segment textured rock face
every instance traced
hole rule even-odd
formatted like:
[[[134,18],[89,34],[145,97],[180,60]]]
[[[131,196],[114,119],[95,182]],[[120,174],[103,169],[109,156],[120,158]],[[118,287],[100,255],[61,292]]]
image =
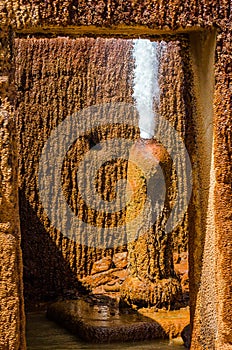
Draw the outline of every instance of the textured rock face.
[[[20,165],[20,193],[21,223],[23,234],[22,244],[24,253],[26,300],[34,295],[37,299],[50,298],[63,293],[64,289],[74,289],[78,287],[75,281],[90,274],[93,269],[94,262],[101,259],[113,259],[115,254],[126,250],[123,246],[107,249],[82,245],[65,237],[51,226],[44,212],[38,197],[37,183],[39,158],[44,144],[54,127],[65,118],[80,110],[93,104],[100,104],[110,102],[132,102],[131,71],[132,67],[131,54],[131,43],[124,40],[84,39],[73,40],[66,38],[61,39],[21,40],[16,40],[17,60],[16,84],[18,88],[17,111],[18,126],[20,130]],[[62,173],[63,189],[67,201],[80,219],[98,227],[115,227],[124,221],[125,210],[111,215],[104,215],[88,208],[80,194],[76,182],[76,171],[83,156],[93,145],[110,138],[123,136],[132,140],[136,135],[137,130],[131,127],[124,126],[118,127],[114,125],[113,115],[109,115],[107,120],[110,125],[104,128],[98,128],[78,139],[74,146],[69,151],[65,159]],[[114,196],[116,180],[126,178],[127,163],[120,159],[109,163],[100,168],[98,174],[98,189],[104,200],[111,200]],[[134,117],[125,115],[125,123],[128,118]],[[41,270],[41,260],[43,266]]]
[[[146,26],[157,29],[170,29],[177,30],[183,27],[199,26],[204,27],[209,26],[215,23],[219,24],[228,19],[229,15],[229,1],[224,1],[216,0],[210,3],[205,0],[199,4],[192,0],[188,5],[178,1],[173,2],[172,0],[160,4],[155,1],[146,0],[142,1],[129,1],[113,0],[109,2],[106,0],[96,1],[91,1],[85,0],[77,5],[74,0],[61,1],[61,0],[54,1],[50,0],[41,2],[15,1],[11,2],[4,0],[2,3],[1,21],[3,25],[10,23],[15,27],[24,29],[27,28],[32,32],[35,27],[51,26],[83,26],[87,25],[98,26],[123,25],[122,33],[127,34],[126,26],[132,26],[137,25],[142,27]]]
[[[123,102],[132,103],[133,58],[131,53],[132,45],[131,41],[110,39],[76,39],[61,38],[57,39],[17,39],[15,43],[16,57],[16,71],[15,80],[17,88],[17,103],[16,107],[20,149],[20,210],[21,224],[23,235],[22,244],[24,255],[25,297],[28,305],[40,300],[51,299],[60,295],[65,295],[67,291],[80,289],[79,279],[85,286],[88,280],[82,279],[93,273],[96,267],[105,268],[98,261],[116,262],[119,253],[125,251],[126,247],[119,244],[117,248],[107,249],[87,247],[65,237],[51,226],[42,208],[37,184],[38,176],[38,165],[42,149],[52,130],[66,117],[90,105],[111,102]],[[79,139],[68,152],[63,164],[62,179],[65,198],[76,214],[88,223],[102,227],[117,227],[127,221],[125,209],[112,215],[98,213],[86,206],[83,199],[79,193],[75,178],[79,163],[87,151],[97,143],[108,138],[121,137],[134,140],[138,137],[137,116],[125,115],[125,122],[133,117],[135,127],[115,126],[113,116],[108,117],[109,127],[99,128]],[[186,45],[184,38],[182,43],[168,43],[168,51],[162,64],[161,103],[162,112],[178,130],[183,137],[185,136],[185,103],[182,91],[188,90],[188,86],[184,81],[181,65],[185,60],[181,53],[181,47]],[[104,200],[113,200],[116,181],[127,178],[127,162],[119,159],[101,167],[98,172],[97,187]],[[179,252],[187,249],[187,215],[163,247],[163,256],[169,251],[169,257],[158,259],[159,268],[164,271],[174,269],[171,265],[167,268],[165,260],[171,263],[172,245]],[[142,254],[146,255],[147,243],[140,247]],[[151,254],[146,265],[153,264],[154,259]],[[133,260],[134,270],[140,262]],[[96,280],[93,284],[94,289],[99,286]],[[53,181],[49,176],[47,186]],[[162,223],[157,223],[158,230]],[[170,191],[169,196],[175,196]],[[165,271],[164,275],[170,277]],[[174,107],[178,104],[178,110]],[[110,276],[114,280],[116,276]]]

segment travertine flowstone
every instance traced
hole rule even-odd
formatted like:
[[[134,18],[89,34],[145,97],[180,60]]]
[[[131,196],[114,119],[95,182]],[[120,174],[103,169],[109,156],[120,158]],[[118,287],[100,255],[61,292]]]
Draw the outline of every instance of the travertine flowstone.
[[[71,39],[67,38],[45,39],[15,39],[16,63],[15,81],[17,89],[17,123],[19,132],[20,208],[24,262],[25,299],[28,306],[38,302],[66,295],[64,291],[73,289],[78,293],[80,286],[77,282],[93,274],[96,264],[103,268],[97,261],[102,260],[111,261],[117,266],[117,255],[126,253],[127,247],[119,244],[118,248],[106,249],[88,247],[65,237],[51,225],[41,204],[38,188],[38,167],[41,151],[51,131],[68,116],[94,104],[100,105],[109,102],[118,102],[133,103],[133,70],[132,41],[119,39],[87,38]],[[126,208],[114,214],[98,213],[87,206],[79,192],[76,180],[76,174],[80,161],[89,149],[100,142],[113,137],[134,140],[138,139],[138,115],[124,115],[125,125],[114,125],[114,116],[107,116],[107,121],[111,124],[104,128],[98,128],[76,141],[67,153],[63,163],[62,181],[64,197],[77,216],[91,225],[114,228],[126,223]],[[184,93],[188,88],[188,84],[184,82],[183,65],[186,59],[181,52],[186,45],[186,40],[183,36],[180,41],[168,43],[168,50],[161,64],[162,78],[160,82],[161,94],[161,112],[181,134],[185,138],[185,107]],[[96,185],[97,190],[105,201],[114,199],[117,180],[127,179],[127,162],[119,159],[106,164],[99,169]],[[187,249],[188,219],[186,215],[171,239],[175,249],[181,251]],[[126,125],[128,119],[134,122],[135,128]],[[54,183],[48,175],[47,187]],[[184,176],[179,182],[179,186],[184,186]],[[141,255],[146,254],[146,245],[141,250]],[[173,86],[172,80],[178,77],[177,83]],[[128,261],[123,261],[123,269]],[[39,268],[43,260],[43,269]],[[62,143],[57,146],[62,150]],[[178,110],[174,107],[178,104]],[[62,215],[58,217],[62,220]]]
[[[185,55],[186,50],[180,51],[184,64],[174,59],[166,60],[166,70],[176,72],[174,67],[179,66],[183,68],[183,80],[187,87],[192,83],[190,64],[194,66],[194,83],[196,90],[193,97],[191,87],[184,90],[184,104],[177,98],[170,99],[180,87],[180,75],[172,76],[170,83],[171,89],[167,89],[167,103],[163,105],[163,111],[174,116],[176,109],[184,111],[185,121],[181,127],[185,138],[193,165],[194,179],[194,190],[189,210],[189,246],[191,327],[193,331],[192,346],[194,350],[211,348],[228,350],[232,349],[231,294],[232,283],[231,272],[232,261],[231,238],[231,196],[231,132],[232,128],[231,107],[231,76],[232,18],[230,0],[197,1],[193,0],[186,2],[169,0],[164,2],[119,0],[84,1],[80,2],[53,0],[39,1],[3,0],[0,5],[0,93],[1,105],[9,115],[12,109],[11,101],[16,95],[12,87],[10,75],[14,74],[13,65],[14,53],[16,57],[16,90],[21,91],[21,96],[17,95],[16,112],[23,116],[18,123],[20,160],[20,187],[21,225],[24,237],[25,289],[27,304],[34,303],[39,299],[50,298],[62,293],[63,288],[74,284],[78,276],[89,275],[93,262],[107,255],[113,257],[113,252],[93,251],[87,247],[80,247],[52,231],[46,218],[42,216],[36,191],[35,170],[39,152],[52,127],[65,117],[63,113],[67,94],[81,109],[86,102],[86,94],[75,100],[75,88],[87,86],[76,77],[75,85],[67,83],[73,74],[61,76],[59,67],[56,75],[50,78],[48,72],[53,70],[47,63],[52,61],[52,51],[62,64],[67,56],[61,39],[50,39],[51,48],[46,47],[46,38],[41,45],[27,48],[21,45],[21,56],[13,48],[13,30],[18,35],[66,35],[101,35],[130,37],[147,35],[189,33],[187,41],[191,43],[191,61]],[[1,280],[6,279],[6,286],[18,295],[13,299],[0,298],[6,310],[6,321],[1,323],[0,333],[3,338],[3,349],[25,349],[24,330],[22,282],[19,241],[18,228],[17,189],[11,190],[12,180],[4,169],[5,184],[0,186],[11,206],[1,206],[1,219],[4,241],[1,245],[4,267],[15,266],[2,272]],[[102,91],[100,88],[97,101],[93,90],[88,96],[90,103],[101,102]],[[9,255],[5,241],[10,238],[15,242]],[[8,148],[4,146],[1,150],[1,159],[8,159]],[[12,144],[12,132],[7,132],[6,136],[7,144]],[[61,106],[49,110],[50,120],[46,115],[49,104]],[[89,53],[84,44],[82,57]],[[99,76],[105,82],[105,75],[99,70]],[[174,124],[178,129],[180,124],[174,117]],[[6,169],[17,163],[9,161]],[[41,264],[44,268],[43,274],[39,273]],[[124,100],[123,88],[118,86]],[[112,92],[116,83],[112,78]],[[121,57],[112,60],[114,65]],[[29,68],[27,62],[31,62],[33,69]],[[95,65],[88,72],[96,71]],[[66,112],[73,112],[72,105]],[[186,238],[182,231],[181,235],[186,243]],[[56,59],[54,65],[58,68],[59,64]],[[5,289],[1,287],[0,293],[5,293]],[[44,87],[47,80],[49,89]],[[85,68],[81,73],[88,74]],[[8,234],[8,221],[11,225]],[[195,106],[192,113],[190,105]],[[182,244],[177,243],[179,251]],[[211,28],[217,28],[217,34]],[[35,44],[37,39],[31,39]],[[56,50],[58,44],[61,50]],[[67,52],[72,52],[68,46]],[[137,134],[132,132],[132,138]],[[14,183],[17,188],[17,178]],[[86,263],[85,255],[89,257]]]

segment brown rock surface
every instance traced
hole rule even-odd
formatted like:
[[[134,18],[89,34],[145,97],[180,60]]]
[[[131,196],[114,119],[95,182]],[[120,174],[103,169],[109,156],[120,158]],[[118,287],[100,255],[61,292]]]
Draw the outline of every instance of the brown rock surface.
[[[202,27],[208,27],[214,23],[221,25],[228,17],[228,1],[213,0],[210,4],[205,0],[197,5],[193,0],[187,4],[170,0],[160,4],[154,1],[144,0],[140,2],[127,0],[122,2],[121,0],[112,0],[109,4],[108,0],[94,1],[89,2],[85,0],[77,5],[74,0],[64,1],[59,0],[55,1],[50,0],[41,2],[19,1],[10,2],[6,0],[3,0],[2,4],[1,21],[2,25],[10,24],[18,29],[24,29],[28,32],[32,32],[36,30],[43,32],[43,28],[49,26],[51,32],[58,31],[65,27],[72,26],[69,33],[75,33],[73,26],[91,26],[83,33],[109,33],[111,27],[119,26],[119,34],[124,35],[130,34],[134,30],[134,26],[138,26],[137,33],[145,32],[149,35],[154,27],[154,34],[159,30],[189,30],[193,29],[198,30]],[[105,26],[107,30],[101,32],[101,28]],[[78,34],[79,28],[75,29]],[[48,34],[45,30],[44,33]]]

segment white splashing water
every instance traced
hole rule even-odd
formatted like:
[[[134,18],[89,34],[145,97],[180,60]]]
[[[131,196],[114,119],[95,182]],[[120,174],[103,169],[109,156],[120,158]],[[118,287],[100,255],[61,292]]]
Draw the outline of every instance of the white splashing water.
[[[154,136],[156,113],[153,107],[154,100],[159,104],[159,98],[160,94],[158,78],[159,63],[158,52],[159,42],[152,42],[147,39],[137,39],[132,42],[134,42],[133,57],[135,61],[133,96],[135,103],[137,109],[139,114],[139,120],[140,136],[141,138],[150,139]]]

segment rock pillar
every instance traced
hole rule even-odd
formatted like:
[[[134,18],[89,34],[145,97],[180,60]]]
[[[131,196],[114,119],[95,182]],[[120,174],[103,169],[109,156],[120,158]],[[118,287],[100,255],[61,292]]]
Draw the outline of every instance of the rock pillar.
[[[12,61],[12,40],[11,35],[7,29],[1,28],[0,33],[0,155],[1,153],[0,162],[0,298],[1,302],[0,315],[0,346],[2,350],[14,350],[18,349],[22,350],[26,348],[25,341],[25,333],[23,295],[22,272],[22,257],[20,245],[20,232],[18,202],[17,156],[17,146],[16,142],[14,118],[11,112],[11,97],[13,93],[11,82],[12,71],[11,67]]]
[[[148,306],[154,305],[159,308],[172,308],[176,306],[181,296],[181,291],[178,279],[176,277],[173,269],[172,246],[172,238],[170,234],[165,232],[165,224],[170,213],[172,204],[170,200],[172,191],[175,191],[175,186],[172,182],[171,178],[172,168],[172,162],[165,148],[160,144],[154,140],[143,140],[139,139],[131,149],[128,168],[128,181],[132,190],[130,199],[127,210],[128,261],[129,276],[124,283],[121,290],[122,299],[129,305]]]

